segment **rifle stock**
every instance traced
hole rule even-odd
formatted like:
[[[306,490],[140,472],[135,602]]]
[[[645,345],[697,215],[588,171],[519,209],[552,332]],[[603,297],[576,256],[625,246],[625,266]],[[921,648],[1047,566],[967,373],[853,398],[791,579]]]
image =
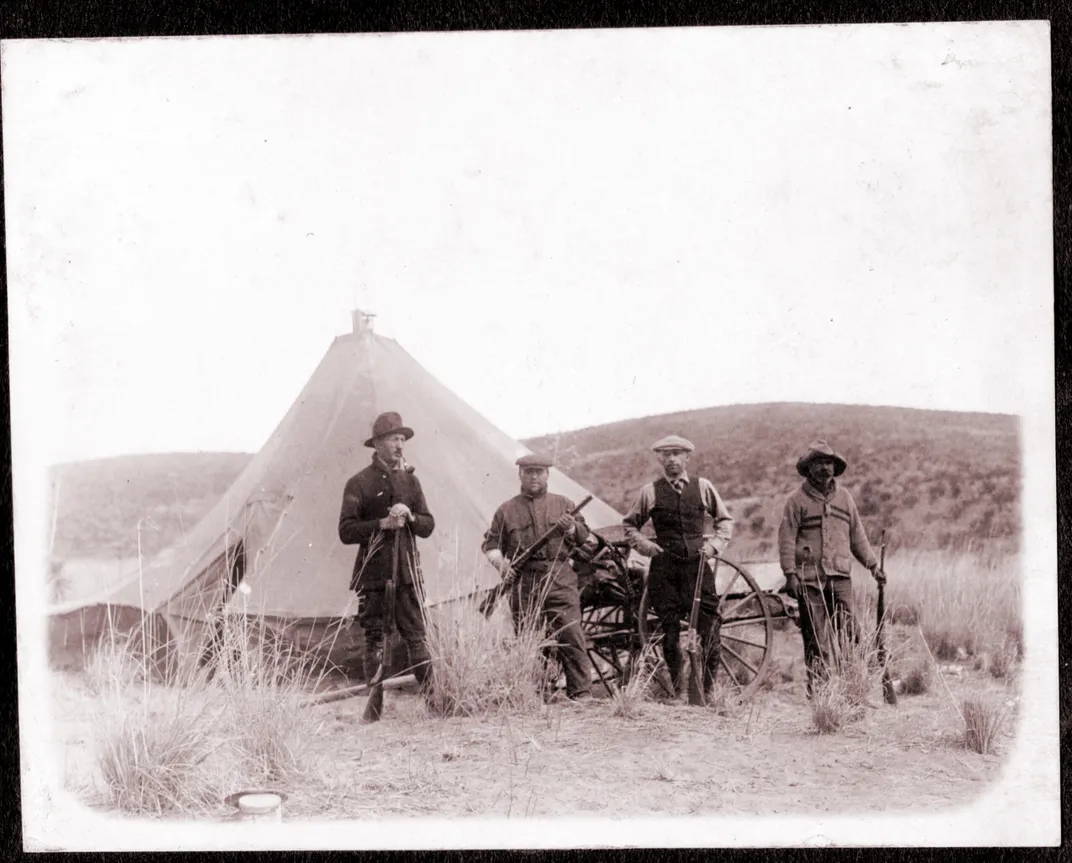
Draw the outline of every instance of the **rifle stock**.
[[[688,686],[688,699],[690,706],[706,706],[706,696],[704,690],[704,672],[702,660],[702,644],[698,631],[698,620],[701,601],[702,581],[707,562],[701,550],[699,565],[690,615],[688,630],[686,636],[686,650],[689,656],[690,668]]]
[[[511,561],[511,567],[516,570],[527,563],[536,552],[541,549],[546,542],[550,540],[558,529],[557,525],[550,528],[534,541],[531,546]],[[486,617],[490,617],[502,596],[510,587],[512,583],[504,580],[495,587],[491,594],[482,601],[478,610]],[[568,513],[574,517],[593,500],[593,495],[588,495]]]
[[[883,670],[882,677],[883,697],[887,704],[897,705],[897,696],[893,684],[888,666],[884,632],[885,608],[884,585],[881,581],[878,585],[877,616],[877,629],[876,633],[879,661]],[[885,530],[883,530],[880,541],[880,572],[885,573],[885,557],[886,551]]]

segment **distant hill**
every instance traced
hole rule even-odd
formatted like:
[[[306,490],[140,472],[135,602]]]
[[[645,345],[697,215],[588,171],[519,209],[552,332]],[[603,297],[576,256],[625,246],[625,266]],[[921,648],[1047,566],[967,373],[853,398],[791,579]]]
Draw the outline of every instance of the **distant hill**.
[[[779,403],[717,407],[635,419],[525,440],[527,446],[554,454],[559,467],[624,513],[642,485],[659,474],[651,443],[668,434],[681,434],[697,445],[688,469],[711,479],[728,502],[737,522],[732,553],[744,559],[771,558],[776,541],[776,531],[785,497],[801,482],[794,465],[812,438],[825,438],[846,457],[850,466],[842,481],[854,495],[872,535],[889,525],[892,540],[901,545],[947,547],[990,538],[1016,539],[1020,530],[1019,505],[1021,472],[1018,418],[1009,415],[946,412],[884,407]]]
[[[123,456],[90,461],[61,464],[53,467],[51,480],[58,495],[53,556],[62,560],[73,557],[124,558],[136,556],[138,545],[137,526],[140,519],[151,517],[153,526],[142,526],[142,554],[152,555],[182,537],[183,532],[204,516],[231,484],[252,457],[244,453],[172,453]]]
[[[861,406],[831,406],[781,403],[708,408],[669,415],[646,417],[526,440],[525,445],[555,454],[559,467],[624,513],[641,486],[658,474],[650,443],[669,433],[683,434],[698,446],[689,469],[713,480],[738,521],[731,554],[741,560],[772,559],[783,499],[800,482],[793,464],[811,438],[825,437],[850,460],[844,482],[855,496],[872,536],[888,524],[898,544],[937,548],[991,538],[1014,539],[1019,535],[1020,459],[1018,422],[1016,417]],[[157,527],[142,531],[142,553],[153,554],[177,539],[211,508],[252,457],[241,453],[182,453],[129,456],[57,466],[52,472],[59,489],[54,557],[131,557],[137,554],[137,523],[149,515]]]

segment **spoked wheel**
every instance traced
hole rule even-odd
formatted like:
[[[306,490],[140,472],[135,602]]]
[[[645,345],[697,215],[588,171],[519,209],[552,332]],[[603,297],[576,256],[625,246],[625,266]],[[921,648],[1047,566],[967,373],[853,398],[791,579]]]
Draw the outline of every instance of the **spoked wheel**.
[[[724,680],[730,685],[738,700],[745,700],[751,697],[763,682],[768,671],[773,645],[774,630],[772,614],[761,590],[750,573],[738,564],[724,558],[719,558],[715,584],[719,595],[719,611],[722,619],[720,665],[717,680]],[[638,621],[644,643],[661,638],[657,617],[649,607],[648,593],[645,589],[640,605]],[[682,635],[688,628],[688,619],[685,615],[682,624]]]
[[[582,624],[589,646],[588,653],[600,682],[609,690],[616,686],[620,687],[627,684],[634,669],[640,652],[640,640],[629,609],[621,606],[582,609]]]
[[[611,544],[601,542],[599,553],[578,567],[581,571],[581,601],[582,627],[589,647],[588,653],[600,682],[609,690],[616,686],[623,686],[628,682],[636,664],[642,644],[636,619],[640,598],[641,582],[631,579],[622,553]]]

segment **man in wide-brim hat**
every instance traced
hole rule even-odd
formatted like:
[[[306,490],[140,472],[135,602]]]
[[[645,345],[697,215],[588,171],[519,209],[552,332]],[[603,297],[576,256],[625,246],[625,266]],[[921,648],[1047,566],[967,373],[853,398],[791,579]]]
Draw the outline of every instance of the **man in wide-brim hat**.
[[[400,532],[399,585],[395,600],[395,625],[407,648],[413,673],[421,686],[429,684],[431,669],[425,634],[423,596],[416,537],[426,538],[432,534],[435,524],[414,469],[403,458],[404,443],[415,435],[397,412],[385,412],[376,417],[364,446],[374,449],[370,464],[346,482],[337,530],[342,543],[361,546],[356,556],[349,588],[357,593],[359,604],[358,621],[365,634],[364,670],[367,680],[373,676],[381,661],[384,637],[384,587],[392,577],[392,546],[396,532]]]
[[[590,533],[581,515],[570,515],[575,503],[565,497],[548,491],[549,475],[553,460],[541,454],[526,454],[517,460],[521,488],[519,493],[499,506],[484,537],[481,551],[510,585],[509,600],[515,631],[538,614],[552,634],[556,643],[555,651],[565,673],[567,698],[574,702],[588,702],[591,696],[592,665],[587,653],[581,618],[578,575],[569,562],[570,549],[589,540]],[[557,527],[556,534],[515,571],[511,561],[553,527]]]
[[[680,647],[681,622],[690,616],[701,559],[710,559],[723,550],[732,537],[733,520],[714,485],[706,478],[688,475],[687,464],[695,445],[683,437],[671,435],[651,445],[662,467],[662,476],[643,487],[624,520],[628,541],[637,552],[651,558],[647,588],[651,607],[658,616],[663,634],[663,653],[676,694],[683,692],[682,659]],[[698,624],[704,662],[703,680],[705,691],[709,692],[715,681],[721,657],[721,626],[714,572],[704,564]],[[654,528],[655,542],[649,540],[639,532],[650,519]],[[712,518],[715,535],[709,539],[704,536],[705,515]]]
[[[788,497],[779,529],[779,553],[781,568],[786,576],[786,593],[798,600],[803,643],[808,676],[807,691],[810,698],[817,678],[826,672],[834,658],[832,639],[857,636],[853,617],[851,572],[853,557],[869,570],[877,581],[884,582],[885,576],[880,569],[852,495],[836,480],[847,470],[847,461],[824,440],[815,440],[796,464],[796,470],[806,481]]]

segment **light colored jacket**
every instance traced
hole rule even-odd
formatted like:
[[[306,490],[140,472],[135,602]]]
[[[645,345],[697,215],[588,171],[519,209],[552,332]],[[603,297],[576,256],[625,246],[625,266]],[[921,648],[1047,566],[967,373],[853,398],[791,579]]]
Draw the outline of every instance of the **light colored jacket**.
[[[813,568],[809,565],[805,573],[800,565],[806,560],[805,547],[810,547],[811,558],[824,576],[850,576],[853,556],[872,571],[878,564],[852,495],[835,481],[833,490],[826,496],[807,481],[788,498],[779,528],[779,554],[781,567],[784,573],[796,572],[802,580],[813,580]]]

